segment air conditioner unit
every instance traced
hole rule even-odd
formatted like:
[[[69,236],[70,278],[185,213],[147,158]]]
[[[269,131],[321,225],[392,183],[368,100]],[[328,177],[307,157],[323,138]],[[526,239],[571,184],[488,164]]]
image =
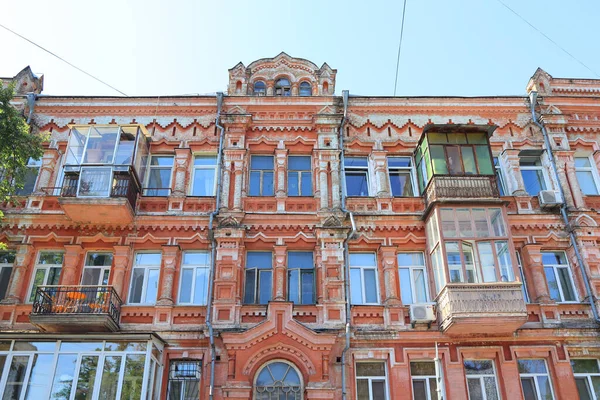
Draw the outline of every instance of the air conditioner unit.
[[[545,208],[551,208],[556,207],[562,205],[563,201],[561,195],[559,191],[549,190],[541,190],[538,195],[540,207]]]
[[[417,323],[430,323],[436,320],[436,316],[434,310],[433,304],[410,304],[410,316],[412,324]]]

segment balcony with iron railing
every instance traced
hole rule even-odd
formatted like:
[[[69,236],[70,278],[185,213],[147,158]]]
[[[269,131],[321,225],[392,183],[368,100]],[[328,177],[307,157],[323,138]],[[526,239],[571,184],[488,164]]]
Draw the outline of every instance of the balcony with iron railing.
[[[38,286],[36,292],[30,316],[31,323],[48,332],[114,332],[119,330],[119,324],[122,301],[112,286]]]

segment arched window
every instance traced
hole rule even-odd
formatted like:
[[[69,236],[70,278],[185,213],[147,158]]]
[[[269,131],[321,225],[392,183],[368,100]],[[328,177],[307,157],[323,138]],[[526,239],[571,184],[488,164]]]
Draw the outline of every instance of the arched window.
[[[242,83],[241,81],[237,81],[236,85],[236,89],[235,90],[236,94],[237,94],[241,93],[242,87]]]
[[[266,94],[266,86],[264,82],[262,81],[258,81],[254,83],[254,95],[261,96],[265,96]]]
[[[302,82],[299,87],[299,95],[302,96],[311,96],[312,94],[312,88],[310,83],[308,82]]]
[[[295,368],[286,362],[277,361],[265,365],[259,372],[256,379],[254,391],[254,400],[268,400],[272,399],[293,400],[303,400],[302,387],[299,375]]]
[[[329,86],[328,82],[323,82],[322,89],[324,95],[328,94],[329,92]]]
[[[290,82],[287,78],[282,78],[278,80],[277,81],[275,85],[275,95],[278,96],[290,96],[291,94],[291,87]]]

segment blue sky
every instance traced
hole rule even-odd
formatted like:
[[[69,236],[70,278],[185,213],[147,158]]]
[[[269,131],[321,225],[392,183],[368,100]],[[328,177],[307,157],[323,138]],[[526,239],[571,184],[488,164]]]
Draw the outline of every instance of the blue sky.
[[[172,0],[168,1],[107,0],[94,2],[77,0],[48,1],[29,0],[26,6],[20,0],[3,3],[0,23],[18,32],[130,95],[158,95],[204,93],[226,90],[228,69],[241,60],[246,66],[255,59],[274,56],[283,50],[293,56],[309,59],[320,66],[324,61],[338,70],[336,95],[345,89],[356,95],[392,95],[403,1],[261,1]],[[519,95],[525,93],[525,85],[538,66],[557,77],[597,78],[594,74],[572,59],[501,5],[497,0],[408,0],[398,81],[397,95]],[[502,0],[600,75],[600,2],[596,0]],[[1,57],[0,76],[12,76],[29,64],[35,72],[45,74],[45,94],[66,95],[113,95],[118,94],[21,39],[0,28]]]

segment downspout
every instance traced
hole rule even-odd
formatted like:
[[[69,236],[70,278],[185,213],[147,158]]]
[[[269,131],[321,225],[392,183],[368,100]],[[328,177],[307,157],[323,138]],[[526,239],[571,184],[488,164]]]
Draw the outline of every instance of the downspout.
[[[562,202],[560,208],[560,212],[564,223],[568,230],[571,243],[574,249],[580,271],[582,276],[593,315],[594,320],[598,323],[600,323],[598,312],[595,302],[594,296],[589,281],[588,274],[586,273],[582,257],[576,240],[576,236],[574,230],[570,225],[567,213],[567,207],[565,199],[564,191],[559,180],[558,182],[558,189],[560,193]],[[538,95],[537,91],[531,91],[529,95],[530,97],[530,108],[533,122],[541,129],[551,165],[555,176],[558,181],[558,170],[545,126],[539,122],[535,113],[535,107],[537,103],[537,99]]]
[[[350,347],[350,321],[351,323],[350,288],[349,257],[348,241],[353,237],[356,232],[356,226],[353,213],[346,209],[346,191],[344,158],[344,134],[343,129],[347,119],[348,100],[349,94],[348,90],[342,91],[343,103],[343,117],[339,127],[339,134],[338,143],[340,151],[340,165],[341,203],[341,211],[349,216],[351,224],[351,229],[344,241],[344,274],[345,296],[346,313],[345,334],[345,346],[342,352],[341,362],[342,364],[342,399],[347,400],[346,355]]]
[[[214,333],[212,323],[212,303],[214,284],[214,280],[216,265],[216,257],[217,243],[213,228],[214,219],[219,213],[221,199],[222,181],[222,159],[224,135],[224,128],[220,124],[223,96],[223,92],[217,92],[217,113],[215,122],[215,126],[220,130],[219,139],[219,143],[217,159],[217,185],[215,201],[215,207],[214,211],[210,213],[208,230],[208,234],[211,240],[211,265],[209,275],[209,281],[207,305],[206,318],[206,324],[208,329],[211,358],[210,378],[209,389],[209,399],[213,400],[214,390],[216,352],[214,338]]]
[[[37,98],[36,94],[32,92],[28,92],[26,96],[27,96],[27,101],[29,109],[29,113],[28,116],[26,123],[29,125],[31,121],[34,111],[35,106],[35,102]]]

